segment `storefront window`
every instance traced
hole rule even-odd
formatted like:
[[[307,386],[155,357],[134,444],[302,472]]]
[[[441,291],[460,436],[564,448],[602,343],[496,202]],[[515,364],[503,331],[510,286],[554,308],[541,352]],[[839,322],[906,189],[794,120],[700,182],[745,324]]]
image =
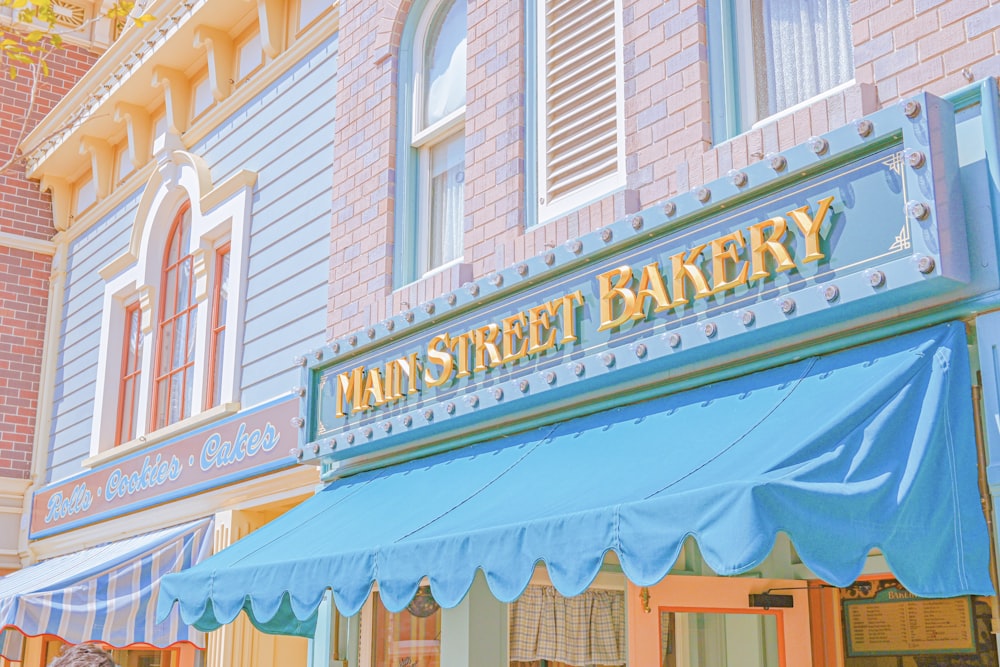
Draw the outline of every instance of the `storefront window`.
[[[775,615],[759,613],[716,613],[660,611],[660,645],[661,667],[716,667],[728,665],[739,665],[743,667],[780,667],[777,619]]]
[[[619,590],[588,590],[574,597],[563,597],[552,586],[530,586],[511,606],[509,649],[511,667],[610,667],[626,664],[624,595]]]
[[[373,627],[374,655],[374,667],[440,667],[441,611],[426,589],[422,588],[406,610],[396,613],[387,611],[376,595],[376,600]]]

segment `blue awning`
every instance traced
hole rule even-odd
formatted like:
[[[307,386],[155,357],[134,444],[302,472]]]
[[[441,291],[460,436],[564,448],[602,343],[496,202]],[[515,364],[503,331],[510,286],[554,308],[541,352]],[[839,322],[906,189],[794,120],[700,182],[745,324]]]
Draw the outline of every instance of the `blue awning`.
[[[153,599],[162,577],[197,563],[211,552],[211,518],[193,522],[109,543],[40,562],[0,578],[0,654],[11,660],[20,660],[21,636],[53,635],[73,644],[89,641],[100,641],[118,648],[141,643],[162,649],[185,641],[204,648],[204,635],[181,622],[178,613],[172,613],[161,622],[156,621]]]
[[[425,575],[442,607],[458,605],[480,568],[496,598],[511,601],[525,589],[538,562],[544,561],[554,586],[567,597],[583,591],[597,574],[606,551],[615,551],[626,576],[637,585],[651,585],[667,575],[688,535],[694,537],[708,566],[723,576],[744,572],[763,562],[780,530],[789,535],[804,564],[825,581],[844,587],[856,579],[871,549],[880,548],[895,575],[915,595],[933,597],[991,593],[988,538],[977,485],[977,460],[964,325],[954,323],[661,398],[567,421],[508,437],[339,480],[289,512],[192,569],[164,578],[159,599],[160,614],[179,604],[183,620],[207,630],[231,621],[245,608],[255,625],[270,631],[309,634],[311,620],[328,588],[342,614],[356,614],[376,581],[384,606],[397,611],[408,603]]]

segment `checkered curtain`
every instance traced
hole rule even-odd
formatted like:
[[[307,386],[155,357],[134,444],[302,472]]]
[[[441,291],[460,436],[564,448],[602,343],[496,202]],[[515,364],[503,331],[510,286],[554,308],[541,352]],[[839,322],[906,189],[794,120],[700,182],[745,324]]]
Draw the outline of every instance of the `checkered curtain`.
[[[554,661],[580,667],[591,665],[622,665],[626,664],[624,595],[621,591],[590,590],[571,598],[561,596],[552,586],[530,586],[513,604],[510,617],[510,658],[511,662]]]

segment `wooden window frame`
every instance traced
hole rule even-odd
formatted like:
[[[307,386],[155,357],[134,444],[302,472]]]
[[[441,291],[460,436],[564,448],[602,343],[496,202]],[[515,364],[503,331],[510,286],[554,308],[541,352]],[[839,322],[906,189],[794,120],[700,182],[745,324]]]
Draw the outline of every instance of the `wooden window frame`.
[[[162,346],[165,330],[184,316],[196,317],[197,309],[194,274],[194,257],[189,248],[180,247],[181,238],[175,239],[181,230],[186,214],[190,214],[190,202],[186,202],[176,213],[168,235],[163,257],[160,286],[160,299],[155,342],[155,357],[153,379],[152,404],[153,408],[152,430],[163,428],[191,416],[192,406],[187,403],[187,375],[194,372],[194,354],[186,355],[181,363],[173,359],[168,360],[165,368],[162,352]],[[173,304],[179,304],[176,288],[181,269],[185,263],[189,263],[189,296],[187,305],[181,310],[176,308],[172,313],[166,313],[167,290],[173,289]],[[169,405],[174,397],[170,392],[170,381],[179,373],[182,377],[180,398],[181,414],[174,420],[169,419],[169,407],[166,415],[161,414],[160,405],[163,388],[167,391],[165,406]],[[178,255],[177,260],[171,263],[171,254],[176,240]],[[174,285],[169,284],[171,270],[176,271],[174,275]],[[188,333],[192,328],[190,324],[184,334],[186,344]],[[188,349],[189,345],[185,344],[183,349]]]
[[[220,382],[219,374],[216,370],[219,354],[224,353],[226,322],[220,318],[220,306],[222,299],[222,287],[229,277],[228,269],[223,276],[223,263],[230,253],[231,244],[227,241],[216,248],[214,266],[214,282],[212,294],[212,305],[209,335],[209,355],[207,368],[208,378],[205,406],[206,410],[221,403]],[[230,306],[227,296],[227,311]]]
[[[141,379],[143,348],[142,318],[140,305],[137,301],[125,307],[124,318],[125,323],[124,342],[120,374],[119,397],[115,435],[115,446],[121,445],[136,438],[138,422],[138,401]],[[123,437],[123,423],[128,413],[131,422],[128,439]],[[128,372],[130,358],[132,362],[132,371]],[[128,382],[132,382],[130,391]]]

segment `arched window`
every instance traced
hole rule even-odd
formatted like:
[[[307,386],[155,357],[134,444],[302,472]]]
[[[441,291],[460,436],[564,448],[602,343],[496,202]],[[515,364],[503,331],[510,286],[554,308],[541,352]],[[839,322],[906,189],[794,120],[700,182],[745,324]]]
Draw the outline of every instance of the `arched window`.
[[[160,306],[156,337],[156,354],[154,378],[154,404],[153,429],[161,428],[191,416],[193,392],[196,314],[197,303],[195,298],[194,259],[190,250],[191,213],[189,204],[185,204],[176,216],[169,234],[165,252],[160,287]]]
[[[396,199],[403,216],[407,217],[403,234],[403,244],[411,247],[404,263],[408,281],[462,258],[463,248],[462,233],[464,218],[466,65],[467,0],[430,0],[420,14],[411,38],[412,60],[409,72],[412,101],[403,108],[409,110],[410,118],[400,119],[408,139],[402,144],[409,155],[401,156],[402,168],[414,175],[403,179],[403,188],[413,188]]]
[[[141,311],[138,300],[125,308],[125,321],[122,365],[121,369],[117,425],[114,444],[118,445],[136,438],[140,403],[138,399],[140,387],[143,352],[143,337],[141,329]]]

